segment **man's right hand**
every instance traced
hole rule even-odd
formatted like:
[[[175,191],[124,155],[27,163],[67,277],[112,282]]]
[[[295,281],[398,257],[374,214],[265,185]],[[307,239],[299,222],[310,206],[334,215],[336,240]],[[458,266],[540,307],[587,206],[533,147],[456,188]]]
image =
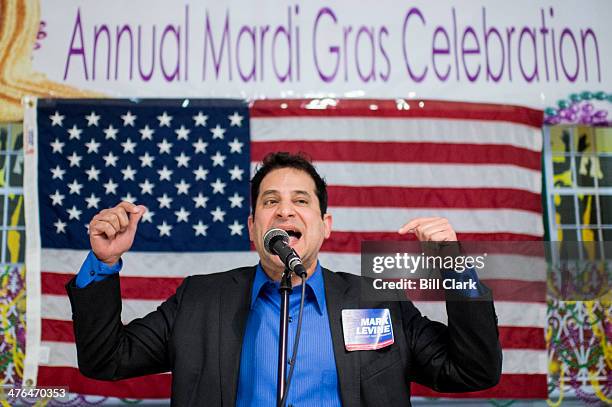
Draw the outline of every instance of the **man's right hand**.
[[[118,262],[123,253],[127,252],[131,248],[136,232],[138,222],[147,209],[142,205],[135,205],[127,201],[123,201],[113,208],[105,209],[94,216],[89,225],[89,230],[90,242],[92,250],[98,259],[108,265],[111,266]]]

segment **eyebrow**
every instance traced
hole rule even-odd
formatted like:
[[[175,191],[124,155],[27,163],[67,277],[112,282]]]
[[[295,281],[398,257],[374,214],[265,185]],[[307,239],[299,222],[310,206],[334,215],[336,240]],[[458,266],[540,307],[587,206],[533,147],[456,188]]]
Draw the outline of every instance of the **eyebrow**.
[[[294,195],[305,195],[309,197],[312,195],[307,191],[303,190],[296,190],[290,192]],[[261,194],[262,198],[263,196],[279,194],[280,192],[277,190],[266,190]]]

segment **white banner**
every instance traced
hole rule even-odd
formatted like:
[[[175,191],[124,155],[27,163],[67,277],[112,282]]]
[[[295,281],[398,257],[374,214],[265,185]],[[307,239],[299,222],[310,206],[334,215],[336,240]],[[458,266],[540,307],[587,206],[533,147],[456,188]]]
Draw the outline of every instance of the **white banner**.
[[[607,43],[612,37],[612,4],[609,0],[565,1],[516,0],[511,2],[446,0],[442,1],[330,1],[220,0],[216,2],[155,0],[110,0],[99,2],[81,0],[47,1],[41,1],[41,26],[33,59],[34,70],[44,73],[54,81],[115,96],[142,97],[224,97],[259,98],[330,96],[334,97],[443,99],[516,104],[543,108],[584,89],[593,92],[612,90],[612,47]]]

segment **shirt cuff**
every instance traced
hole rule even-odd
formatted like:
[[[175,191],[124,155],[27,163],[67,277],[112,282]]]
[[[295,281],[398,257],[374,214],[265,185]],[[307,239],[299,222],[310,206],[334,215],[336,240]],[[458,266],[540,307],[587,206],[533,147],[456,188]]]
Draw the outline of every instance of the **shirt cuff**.
[[[122,262],[121,258],[115,265],[109,266],[97,259],[93,251],[90,251],[77,275],[75,283],[78,288],[83,288],[89,285],[91,282],[104,280],[106,278],[111,275],[119,273],[122,267]]]
[[[468,282],[465,286],[469,287],[475,285],[476,288],[471,288],[461,289],[457,290],[460,294],[466,297],[472,298],[476,298],[481,296],[485,294],[485,290],[484,286],[480,282],[478,276],[474,267],[468,267],[465,271],[461,272],[457,272],[452,270],[445,270],[441,271],[442,278],[448,279],[452,279],[458,282]],[[472,284],[468,283],[472,282]]]

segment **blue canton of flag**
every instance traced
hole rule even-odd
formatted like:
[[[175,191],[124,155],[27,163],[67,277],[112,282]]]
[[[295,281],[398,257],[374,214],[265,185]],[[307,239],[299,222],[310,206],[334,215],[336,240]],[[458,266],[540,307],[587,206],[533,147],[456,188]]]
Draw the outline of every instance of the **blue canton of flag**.
[[[144,205],[149,209],[141,220],[132,250],[143,251],[225,251],[250,250],[246,221],[249,213],[250,146],[248,107],[245,102],[236,100],[100,100],[40,100],[38,106],[38,179],[42,248],[89,249],[88,225],[92,217],[102,209],[112,207],[123,201]]]

